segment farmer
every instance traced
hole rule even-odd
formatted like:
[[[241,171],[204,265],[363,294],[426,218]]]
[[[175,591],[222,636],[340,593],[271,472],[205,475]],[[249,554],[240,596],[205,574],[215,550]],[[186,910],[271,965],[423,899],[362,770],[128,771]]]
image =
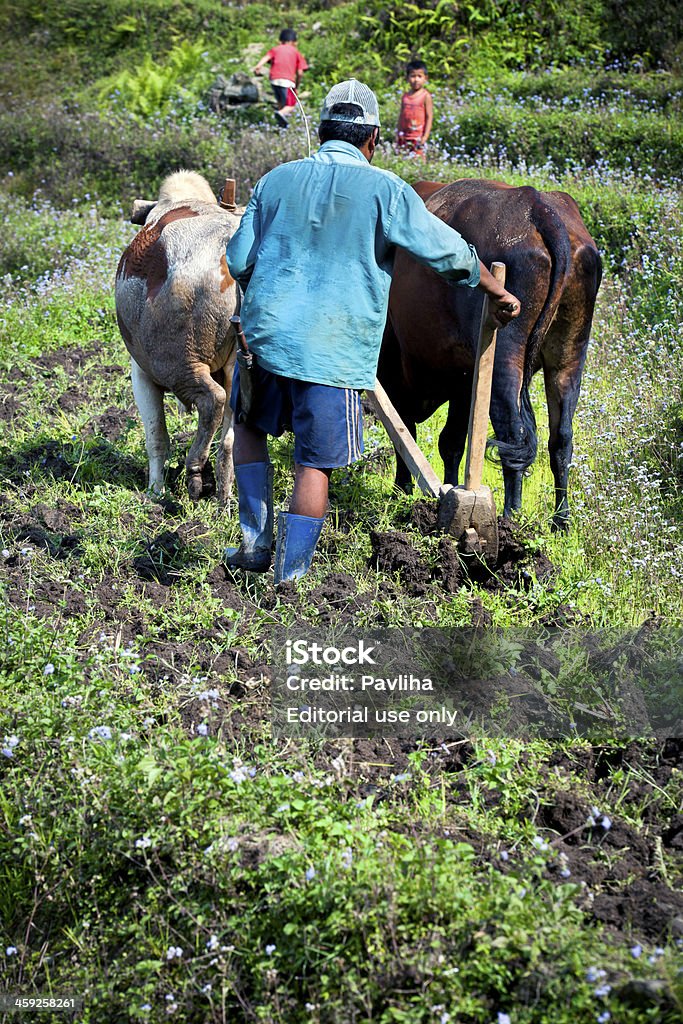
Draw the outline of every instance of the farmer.
[[[239,368],[235,372],[231,402],[236,415],[234,456],[243,544],[237,549],[226,549],[226,565],[263,573],[270,567],[273,532],[272,467],[268,458],[267,435],[279,436],[288,428],[294,432],[295,479],[288,512],[280,512],[275,558],[275,583],[302,576],[308,571],[328,509],[328,483],[331,470],[355,462],[364,451],[360,391],[373,388],[385,321],[395,251],[398,245],[453,283],[481,287],[491,298],[495,318],[500,326],[519,314],[520,304],[482,265],[475,250],[454,230],[427,211],[418,194],[397,175],[370,167],[379,139],[380,118],[376,97],[370,89],[353,79],[334,86],[324,100],[319,130],[320,150],[311,157],[278,166],[258,181],[239,227],[226,249],[230,271],[245,291],[242,316],[246,337],[256,359],[251,374],[252,404],[245,418]]]

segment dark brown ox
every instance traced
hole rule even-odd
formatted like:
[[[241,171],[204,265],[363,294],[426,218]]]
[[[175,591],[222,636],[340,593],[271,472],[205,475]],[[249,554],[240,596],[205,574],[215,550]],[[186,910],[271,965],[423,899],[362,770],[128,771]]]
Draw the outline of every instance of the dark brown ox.
[[[163,181],[157,204],[152,204],[144,225],[122,255],[117,271],[115,293],[118,324],[131,358],[133,391],[145,429],[149,469],[149,488],[160,493],[164,486],[164,467],[171,450],[163,406],[165,392],[171,391],[188,410],[193,406],[198,410],[198,430],[185,460],[189,495],[196,500],[212,485],[208,455],[213,436],[222,422],[222,428],[216,467],[217,500],[226,503],[232,484],[232,414],[229,403],[236,338],[229,318],[235,311],[237,290],[226,263],[226,244],[239,225],[239,217],[220,208],[207,181],[196,172],[178,171]]]
[[[567,481],[572,455],[573,422],[588,345],[595,300],[601,277],[601,259],[571,196],[560,191],[540,192],[530,186],[514,187],[496,181],[463,179],[446,186],[424,181],[415,186],[430,210],[474,244],[485,266],[501,260],[507,267],[506,288],[521,300],[521,315],[498,332],[490,412],[505,483],[504,515],[509,515],[521,506],[523,472],[534,462],[537,450],[536,422],[528,391],[533,374],[543,369],[549,416],[549,454],[555,485],[554,527],[565,528],[568,523]],[[444,403],[449,402],[447,421],[439,437],[439,451],[444,462],[446,483],[456,484],[466,441],[474,361],[482,300],[481,290],[449,286],[429,269],[421,266],[403,251],[397,252],[390,296],[389,313],[377,375],[411,431]],[[408,471],[399,459],[396,484],[406,490],[411,486]]]

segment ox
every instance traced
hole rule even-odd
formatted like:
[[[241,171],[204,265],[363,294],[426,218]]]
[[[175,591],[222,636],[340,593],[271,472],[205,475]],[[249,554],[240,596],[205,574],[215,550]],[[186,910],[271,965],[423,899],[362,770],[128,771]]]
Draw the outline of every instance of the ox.
[[[498,332],[490,413],[503,472],[505,491],[504,515],[508,516],[521,506],[523,472],[533,463],[537,450],[536,424],[528,390],[534,372],[543,369],[549,416],[549,453],[555,488],[554,528],[568,527],[567,481],[572,455],[573,421],[588,344],[595,301],[601,277],[601,262],[595,243],[587,231],[574,199],[560,191],[540,192],[531,187],[513,187],[497,181],[462,179],[448,185],[422,181],[415,186],[428,208],[474,244],[485,266],[498,259],[507,266],[506,287],[522,301],[521,315]],[[482,299],[480,290],[451,287],[400,249],[396,256],[387,323],[377,375],[411,432],[445,402],[449,403],[447,420],[439,438],[439,450],[445,466],[445,483],[456,484],[466,441],[475,352]],[[396,483],[406,491],[411,487],[407,467],[398,459]]]
[[[186,458],[187,490],[194,501],[201,496],[211,475],[207,460],[214,433],[223,422],[216,466],[217,500],[227,502],[232,484],[232,413],[229,402],[236,338],[229,318],[236,308],[237,289],[226,264],[226,244],[239,225],[239,216],[220,208],[207,181],[196,172],[178,171],[163,180],[157,203],[150,204],[144,225],[121,256],[116,276],[115,296],[118,325],[131,358],[133,392],[145,431],[150,491],[163,492],[165,464],[171,451],[164,411],[164,392],[171,391],[188,411],[193,405],[198,411],[198,430]]]

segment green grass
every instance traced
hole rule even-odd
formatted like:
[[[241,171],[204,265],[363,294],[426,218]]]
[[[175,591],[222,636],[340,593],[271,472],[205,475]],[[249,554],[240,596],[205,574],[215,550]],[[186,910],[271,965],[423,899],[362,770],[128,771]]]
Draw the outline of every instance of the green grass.
[[[11,727],[21,738],[4,773],[0,844],[5,875],[0,908],[10,936],[28,918],[51,952],[49,973],[28,943],[8,966],[7,987],[21,984],[16,972],[40,978],[43,991],[84,993],[88,1010],[78,1019],[162,1020],[169,996],[185,1020],[221,1020],[221,1009],[261,1020],[346,1020],[433,1021],[436,1006],[456,1008],[465,1020],[487,1022],[498,1009],[523,1022],[594,1020],[597,1001],[585,971],[605,969],[612,982],[631,975],[629,950],[610,946],[584,924],[575,882],[557,878],[558,854],[538,841],[531,811],[551,748],[485,740],[475,743],[465,779],[468,799],[454,804],[451,787],[464,776],[448,768],[435,773],[425,752],[411,756],[407,774],[383,777],[381,802],[359,795],[349,769],[313,767],[316,746],[277,747],[265,735],[232,736],[225,691],[202,697],[203,682],[189,677],[184,694],[152,696],[131,672],[136,660],[103,642],[98,656],[81,665],[44,646],[45,630],[28,619],[8,619],[4,639],[11,649],[6,679],[21,683],[23,697]],[[617,785],[600,799],[602,810],[641,822],[644,808],[622,807]],[[555,785],[592,798],[591,788],[579,776],[557,778]],[[654,1012],[619,1007],[625,1024],[659,1019]],[[674,970],[671,952],[657,956],[656,977]],[[42,766],[27,788],[23,782],[31,764]],[[672,807],[680,797],[680,784],[669,787]],[[203,739],[195,730],[203,721],[210,735]],[[493,858],[482,862],[481,842]],[[214,720],[226,717],[214,736]]]

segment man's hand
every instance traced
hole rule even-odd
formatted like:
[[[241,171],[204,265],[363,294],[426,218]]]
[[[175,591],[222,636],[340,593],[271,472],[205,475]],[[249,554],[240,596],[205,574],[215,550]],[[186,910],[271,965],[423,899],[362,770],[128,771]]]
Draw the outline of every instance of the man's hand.
[[[521,309],[521,303],[511,292],[504,291],[503,295],[495,298],[489,295],[489,307],[491,317],[498,327],[503,327],[512,320],[519,316]]]
[[[480,260],[480,280],[479,285],[489,298],[489,311],[490,317],[497,327],[502,327],[518,316],[521,310],[520,300],[514,295],[505,289],[501,283],[496,279],[484,264]]]

